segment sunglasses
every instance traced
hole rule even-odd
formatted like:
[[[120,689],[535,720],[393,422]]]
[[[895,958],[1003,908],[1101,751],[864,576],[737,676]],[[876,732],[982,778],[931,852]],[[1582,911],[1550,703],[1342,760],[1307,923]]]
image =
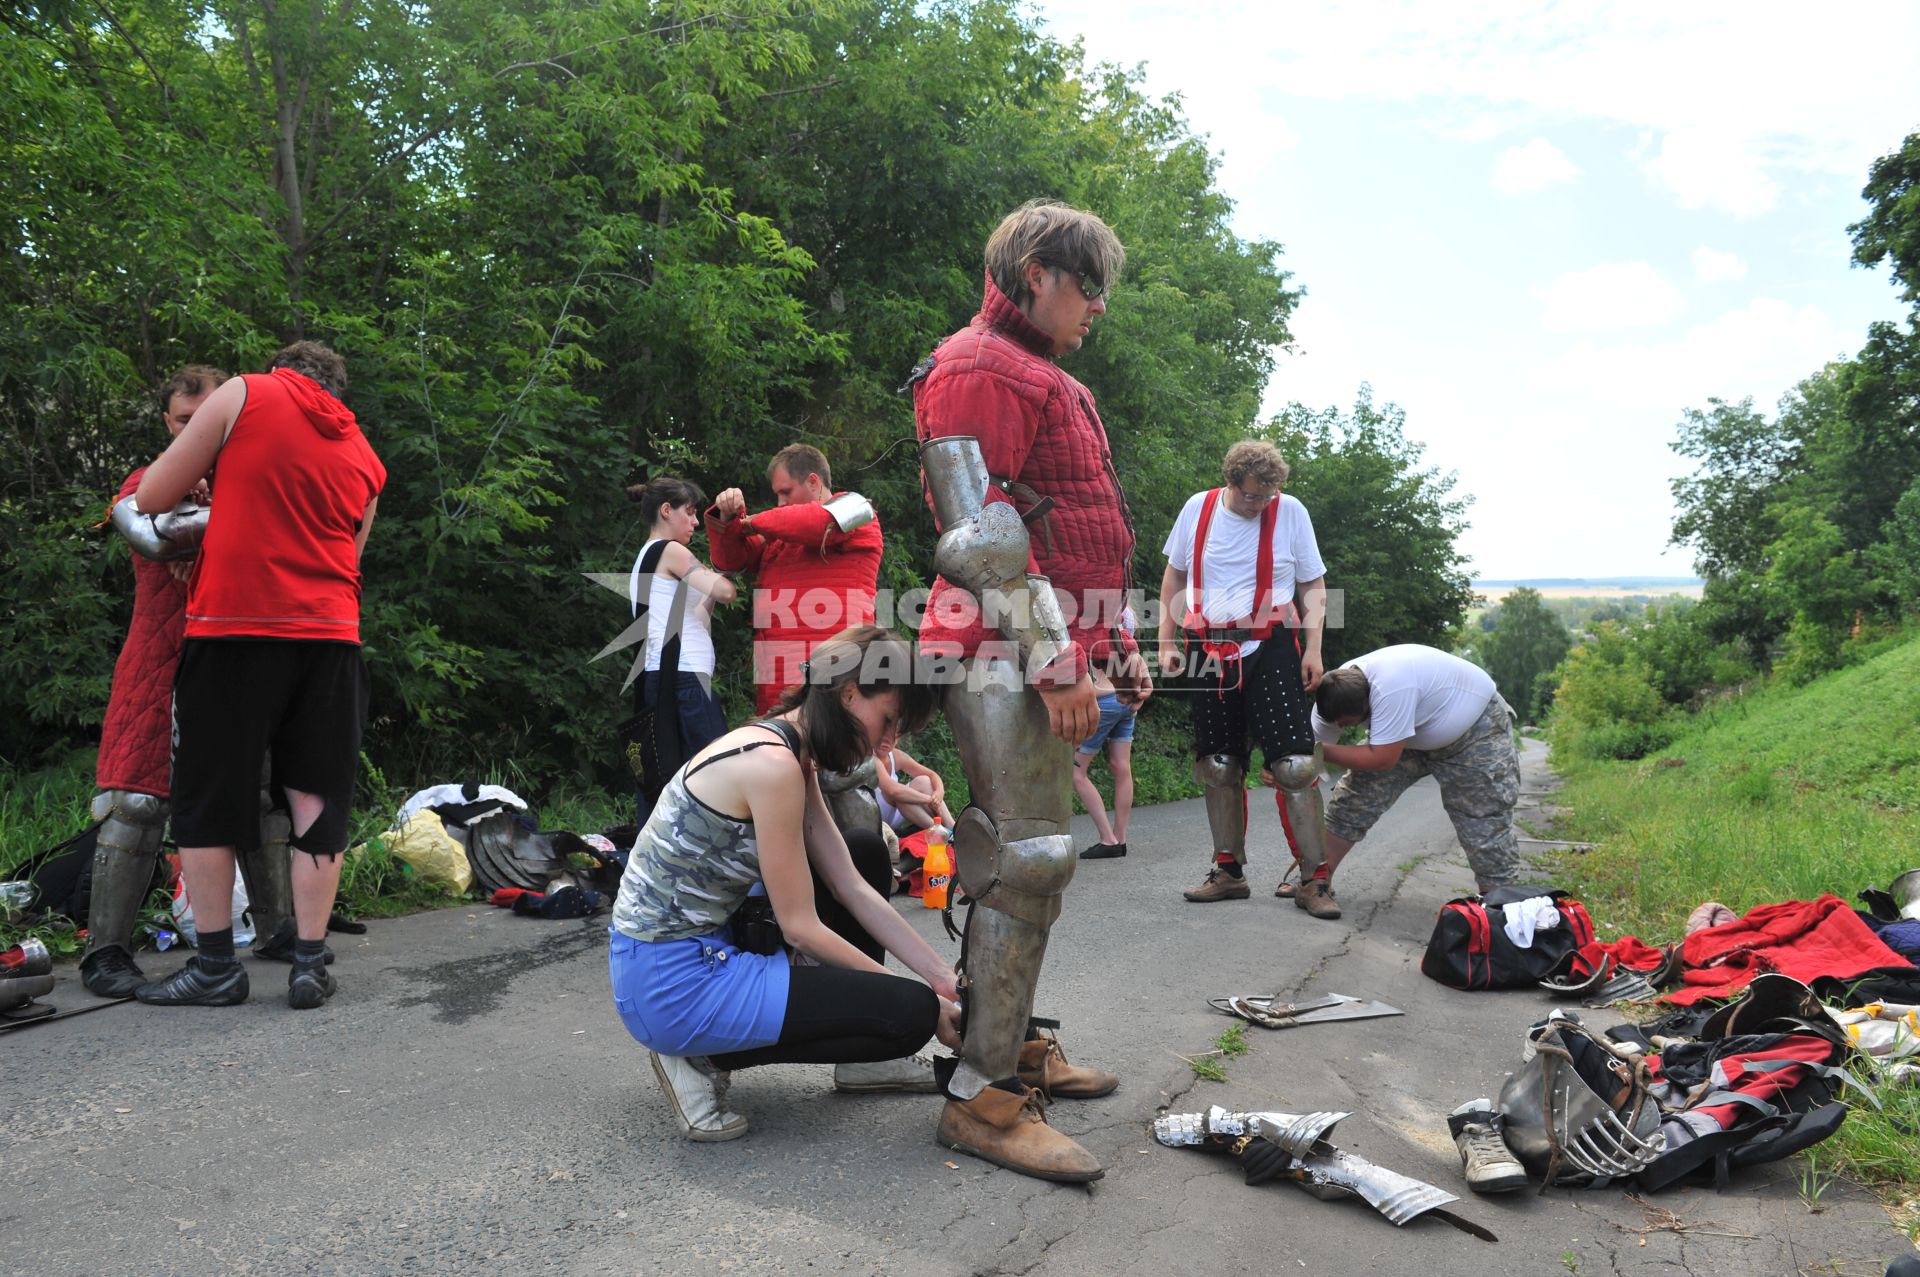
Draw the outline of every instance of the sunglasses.
[[[1090,303],[1103,297],[1107,291],[1107,284],[1091,272],[1077,271],[1062,265],[1049,263],[1050,269],[1068,274],[1086,301]]]

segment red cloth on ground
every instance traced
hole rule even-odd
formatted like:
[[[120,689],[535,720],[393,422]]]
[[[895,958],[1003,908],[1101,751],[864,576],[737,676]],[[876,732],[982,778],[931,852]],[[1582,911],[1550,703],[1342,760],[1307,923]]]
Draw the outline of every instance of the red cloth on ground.
[[[126,790],[165,798],[169,796],[172,685],[182,646],[187,594],[186,583],[175,580],[167,564],[132,555],[135,583],[134,605],[128,633],[116,662],[97,760],[96,783],[101,790]],[[120,488],[114,502],[133,494],[146,470],[142,467],[129,476]]]
[[[1599,970],[1605,957],[1611,956],[1619,967],[1647,973],[1657,970],[1666,960],[1665,952],[1646,944],[1635,937],[1625,936],[1613,942],[1592,941],[1577,950],[1574,965],[1575,973],[1582,976],[1590,975]]]
[[[874,623],[875,593],[885,543],[878,518],[843,534],[823,504],[807,503],[763,509],[744,520],[721,521],[711,508],[704,516],[714,567],[722,572],[753,572],[752,619],[756,649],[756,713],[767,714],[781,693],[798,681],[796,653],[803,661],[819,643],[850,626]],[[761,652],[761,645],[777,645]]]
[[[982,308],[969,325],[937,346],[932,370],[913,386],[918,437],[923,441],[955,435],[976,436],[991,477],[988,502],[1030,503],[1050,496],[1055,504],[1042,520],[1029,525],[1030,571],[1048,577],[1067,614],[1070,633],[1077,645],[1073,667],[1060,673],[1077,678],[1089,664],[1105,662],[1122,605],[1135,538],[1108,441],[1090,392],[1051,359],[1052,342],[987,277]],[[998,638],[968,593],[938,577],[919,637],[925,650],[971,656],[982,642]]]
[[[1686,1006],[1705,998],[1731,998],[1755,976],[1772,970],[1808,983],[1821,976],[1844,978],[1881,966],[1906,964],[1906,960],[1881,941],[1844,900],[1827,893],[1814,902],[1791,901],[1757,907],[1735,921],[1696,932],[1683,940],[1684,985],[1663,995],[1661,1001]]]

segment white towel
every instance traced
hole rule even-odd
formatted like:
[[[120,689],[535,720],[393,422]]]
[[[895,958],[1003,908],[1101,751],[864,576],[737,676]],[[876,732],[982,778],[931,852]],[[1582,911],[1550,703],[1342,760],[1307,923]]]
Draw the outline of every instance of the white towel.
[[[1536,931],[1551,929],[1561,924],[1561,916],[1550,897],[1538,896],[1503,906],[1504,929],[1508,937],[1515,946],[1523,949],[1530,948]]]

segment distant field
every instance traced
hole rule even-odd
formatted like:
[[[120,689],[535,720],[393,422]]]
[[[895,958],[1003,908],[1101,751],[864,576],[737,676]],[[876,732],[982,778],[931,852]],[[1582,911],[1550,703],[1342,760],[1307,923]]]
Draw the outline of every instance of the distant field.
[[[1697,599],[1702,595],[1703,585],[1699,583],[1683,584],[1664,583],[1624,584],[1581,583],[1530,586],[1547,599],[1622,599],[1636,596],[1657,597],[1680,596]],[[1487,607],[1497,604],[1518,585],[1502,584],[1477,588],[1478,596]]]

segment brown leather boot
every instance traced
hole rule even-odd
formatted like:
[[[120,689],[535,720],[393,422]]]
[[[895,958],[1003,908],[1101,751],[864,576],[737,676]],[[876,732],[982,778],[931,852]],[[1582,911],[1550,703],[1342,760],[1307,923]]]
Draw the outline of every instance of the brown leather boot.
[[[1038,1092],[1031,1090],[1018,1096],[992,1085],[970,1100],[947,1099],[938,1127],[937,1138],[941,1144],[1026,1175],[1059,1182],[1080,1183],[1100,1179],[1104,1172],[1090,1153],[1071,1138],[1049,1127]]]
[[[1049,1100],[1059,1098],[1095,1098],[1109,1094],[1119,1087],[1120,1079],[1116,1074],[1096,1069],[1070,1065],[1053,1033],[1046,1033],[1040,1038],[1025,1042],[1020,1051],[1017,1076],[1022,1083],[1045,1094]]]
[[[1188,901],[1201,903],[1250,898],[1250,888],[1244,877],[1231,875],[1224,869],[1216,865],[1211,867],[1206,877],[1199,886],[1184,891],[1183,896]]]
[[[1328,920],[1341,918],[1341,911],[1328,878],[1312,877],[1301,883],[1294,898],[1296,906],[1305,910],[1313,917]]]

